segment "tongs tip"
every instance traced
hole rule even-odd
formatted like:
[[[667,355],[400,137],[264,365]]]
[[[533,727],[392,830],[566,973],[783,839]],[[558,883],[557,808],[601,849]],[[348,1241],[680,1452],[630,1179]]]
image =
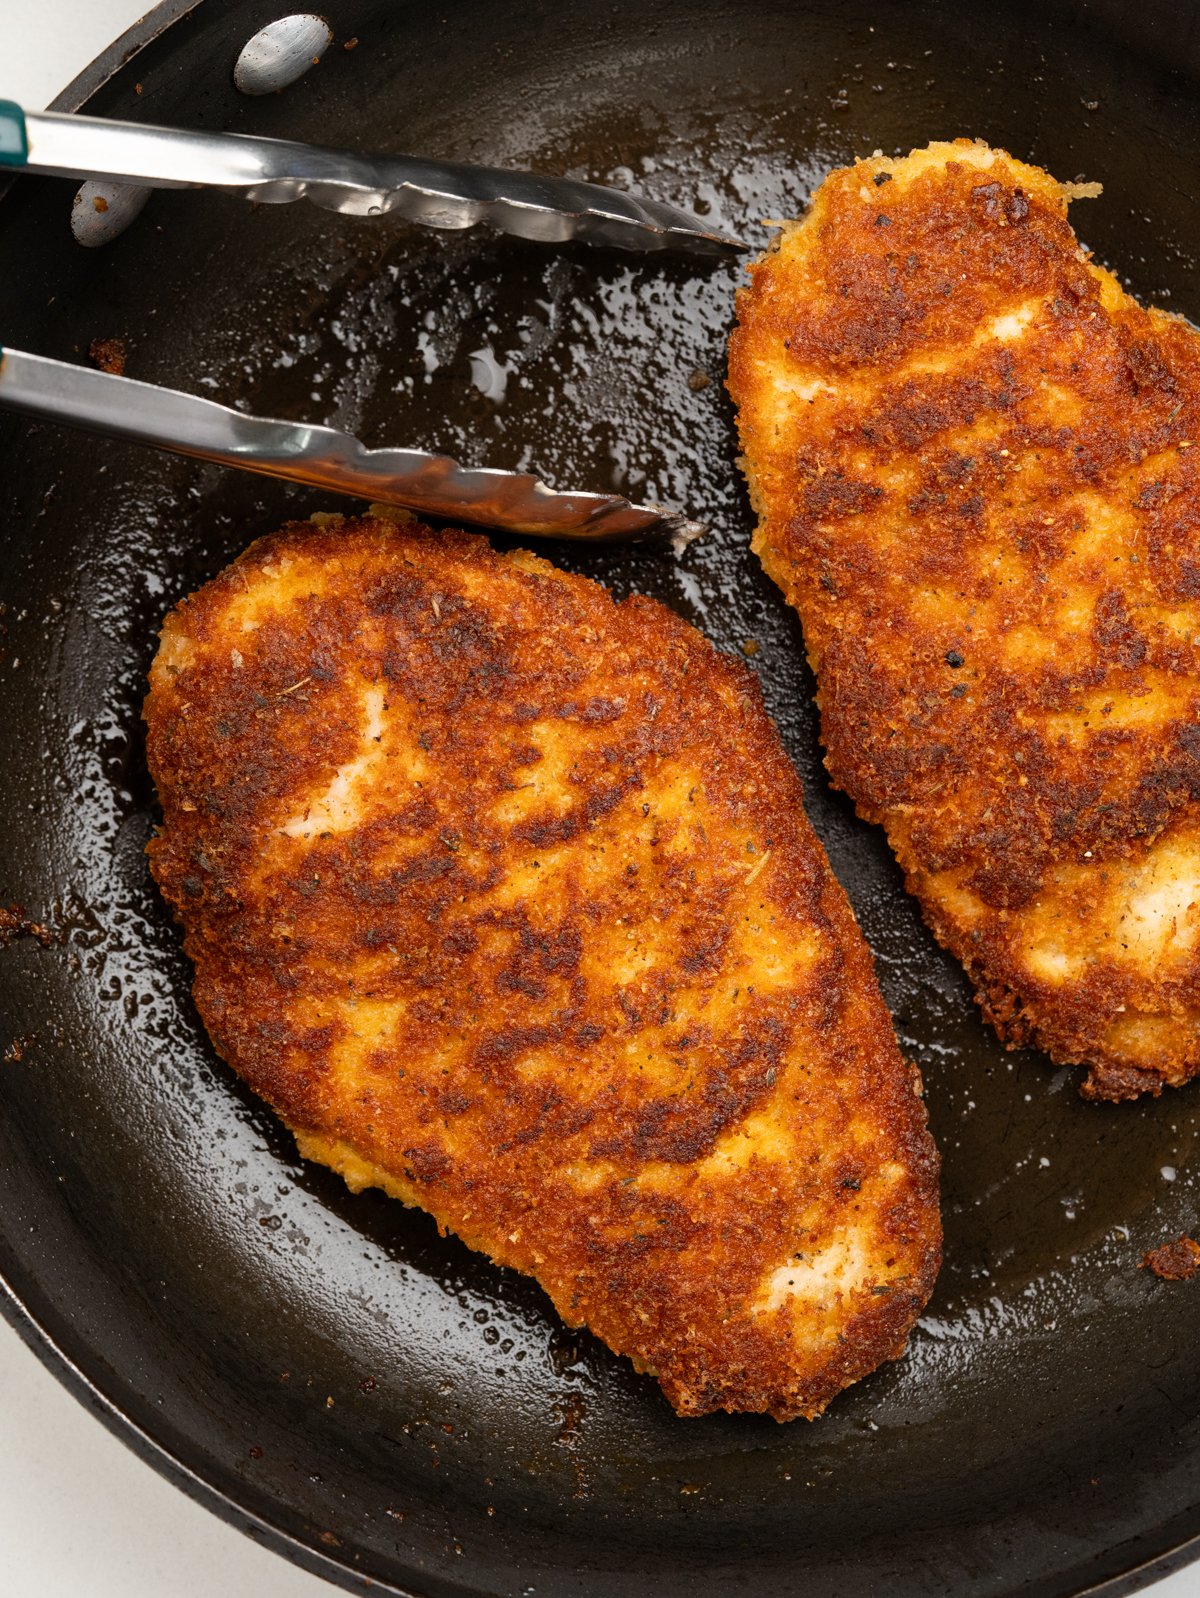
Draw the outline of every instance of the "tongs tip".
[[[692,236],[698,246],[720,253],[742,253],[751,248],[749,244],[733,235],[720,232],[697,228]]]
[[[664,512],[661,519],[661,532],[669,542],[672,552],[679,557],[693,543],[705,535],[709,530],[708,524],[688,518],[679,513]]]

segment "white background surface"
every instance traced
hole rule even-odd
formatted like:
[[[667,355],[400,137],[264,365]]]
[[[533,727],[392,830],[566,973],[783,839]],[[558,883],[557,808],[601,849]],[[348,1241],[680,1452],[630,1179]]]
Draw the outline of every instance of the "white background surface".
[[[6,1324],[0,1321],[0,1595],[9,1598],[231,1598],[331,1598],[333,1587],[297,1570],[218,1521],[140,1462],[50,1376]],[[11,98],[31,109],[40,108],[146,9],[142,0],[0,0],[0,98]],[[1200,1598],[1199,1564],[1153,1586],[1151,1598]]]

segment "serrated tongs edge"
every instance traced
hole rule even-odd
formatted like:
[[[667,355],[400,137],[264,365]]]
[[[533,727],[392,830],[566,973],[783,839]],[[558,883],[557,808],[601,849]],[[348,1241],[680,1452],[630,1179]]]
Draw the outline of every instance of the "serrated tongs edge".
[[[460,520],[532,536],[611,541],[661,537],[680,549],[706,530],[703,524],[659,507],[634,505],[625,496],[554,490],[533,474],[462,465],[448,456],[407,449],[368,449],[353,434],[331,427],[253,416],[191,394],[10,349],[0,350],[0,406],[180,454],[402,507],[443,520]]]

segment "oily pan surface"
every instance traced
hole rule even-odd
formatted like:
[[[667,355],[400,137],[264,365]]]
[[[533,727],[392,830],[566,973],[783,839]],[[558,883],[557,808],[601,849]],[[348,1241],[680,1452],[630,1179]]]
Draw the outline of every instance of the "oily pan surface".
[[[870,940],[903,1048],[921,1067],[944,1160],[947,1263],[908,1356],[841,1397],[815,1428],[734,1416],[679,1422],[653,1390],[587,1338],[564,1334],[538,1289],[438,1238],[432,1221],[297,1162],[287,1136],[214,1058],[187,999],[190,972],[143,861],[154,814],[137,717],[161,616],[259,535],[328,500],[4,419],[0,523],[5,541],[4,782],[6,893],[65,934],[47,951],[23,939],[4,953],[6,1037],[35,1039],[2,1068],[2,1266],[38,1315],[132,1419],[241,1504],[336,1568],[427,1591],[648,1592],[674,1571],[695,1591],[727,1592],[742,1577],[807,1592],[1069,1590],[1179,1539],[1197,1498],[1190,1284],[1159,1284],[1136,1268],[1141,1251],[1193,1227],[1195,1112],[1188,1090],[1156,1105],[1085,1106],[1040,1055],[1005,1055],[982,1028],[961,976],[924,931],[880,842],[824,784],[798,626],[746,552],[750,528],[719,378],[738,270],[406,233],[293,207],[250,211],[217,196],[158,195],[130,233],[102,252],[75,251],[66,229],[70,185],[18,186],[1,204],[3,325],[15,344],[72,359],[96,337],[125,336],[130,372],[273,412],[349,421],[371,442],[410,441],[508,465],[533,462],[561,483],[622,485],[709,513],[715,533],[681,562],[645,551],[553,552],[623,594],[649,590],[749,660],[808,790],[810,814]],[[445,21],[361,5],[328,8],[340,37],[359,37],[286,94],[250,104],[226,86],[241,31],[208,4],[96,98],[96,111],[559,167],[706,204],[761,245],[756,216],[794,216],[823,172],[857,155],[969,132],[1062,173],[1103,179],[1084,238],[1143,293],[1192,312],[1194,91],[1039,13],[1002,13],[985,33],[944,8],[728,10],[447,10]]]

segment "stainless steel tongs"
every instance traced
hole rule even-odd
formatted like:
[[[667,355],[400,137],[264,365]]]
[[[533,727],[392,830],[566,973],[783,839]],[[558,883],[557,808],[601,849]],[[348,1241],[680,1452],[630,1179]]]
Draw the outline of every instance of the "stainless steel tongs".
[[[11,349],[0,349],[0,406],[173,452],[406,508],[424,514],[538,536],[594,540],[630,540],[660,535],[680,548],[705,531],[704,525],[658,507],[636,506],[621,496],[555,491],[530,474],[462,466],[449,457],[406,449],[366,449],[356,437],[330,427],[255,417],[193,395]]]
[[[578,180],[400,156],[367,156],[267,138],[190,131],[65,114],[27,112],[13,102],[0,100],[0,166],[33,174],[107,179],[154,188],[211,187],[261,202],[283,203],[305,198],[324,208],[355,216],[397,216],[438,229],[466,229],[481,222],[526,239],[557,244],[574,239],[644,251],[680,247],[712,254],[741,249],[740,242],[673,206]]]
[[[574,180],[401,157],[367,157],[240,135],[199,133],[52,113],[27,113],[12,102],[0,101],[0,164],[21,172],[103,178],[153,187],[213,187],[261,201],[284,202],[302,198],[350,215],[398,215],[433,228],[463,229],[482,221],[527,239],[553,243],[573,239],[645,250],[681,247],[713,253],[739,249],[739,242],[672,206]],[[678,547],[705,531],[703,525],[658,507],[633,505],[622,496],[555,491],[530,474],[464,467],[448,457],[407,449],[367,449],[353,436],[329,427],[253,417],[202,398],[22,352],[0,349],[0,406],[183,454],[399,506],[422,513],[540,536],[622,540],[662,534]]]

